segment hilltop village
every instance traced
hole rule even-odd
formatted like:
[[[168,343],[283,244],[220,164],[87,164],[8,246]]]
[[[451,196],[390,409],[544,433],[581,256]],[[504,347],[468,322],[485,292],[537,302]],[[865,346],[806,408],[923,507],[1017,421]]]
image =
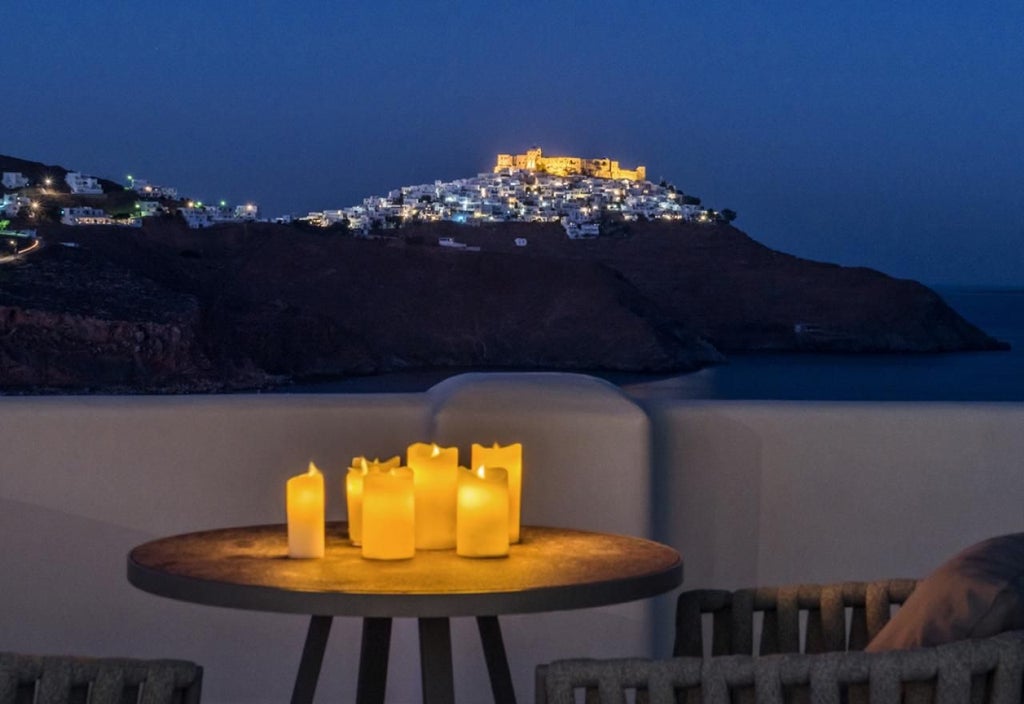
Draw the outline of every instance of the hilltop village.
[[[192,199],[179,198],[177,188],[155,185],[144,179],[137,179],[129,175],[123,187],[112,182],[82,173],[54,168],[41,175],[35,173],[35,178],[18,171],[4,171],[0,180],[0,217],[17,218],[30,221],[49,218],[69,226],[116,226],[141,227],[143,218],[167,215],[180,217],[190,228],[197,229],[221,223],[234,223],[258,220],[259,208],[252,203],[230,207],[225,201],[212,206]]]
[[[602,224],[611,221],[663,220],[708,223],[734,220],[735,212],[725,209],[720,212],[703,207],[699,198],[682,193],[669,183],[654,184],[646,180],[646,168],[623,169],[616,160],[544,155],[537,146],[521,154],[498,154],[492,171],[470,178],[401,187],[383,196],[366,197],[360,205],[312,212],[302,217],[287,215],[270,219],[281,224],[295,222],[323,228],[340,227],[361,235],[417,223],[447,221],[470,225],[500,222],[560,222],[570,239],[600,236]],[[266,221],[255,202],[232,206],[224,202],[210,204],[179,196],[177,188],[156,185],[130,175],[121,189],[128,197],[118,199],[115,207],[89,199],[116,191],[120,186],[82,173],[65,171],[63,179],[48,173],[34,180],[22,172],[3,172],[0,216],[32,220],[41,215],[49,197],[69,193],[75,201],[63,203],[51,216],[67,226],[105,225],[140,226],[144,218],[159,216],[180,218],[193,230],[229,223]]]
[[[545,157],[539,147],[518,155],[499,154],[492,172],[454,181],[401,187],[381,196],[365,198],[362,204],[342,209],[314,212],[305,217],[310,223],[326,227],[341,223],[356,231],[366,232],[410,223],[446,221],[468,224],[503,222],[561,222],[569,238],[597,237],[600,233],[601,221],[616,216],[627,222],[641,220],[669,220],[705,223],[734,220],[735,213],[727,209],[720,213],[703,207],[699,198],[682,193],[668,183],[657,185],[645,180],[645,166],[630,170],[620,168],[618,161],[575,157]]]

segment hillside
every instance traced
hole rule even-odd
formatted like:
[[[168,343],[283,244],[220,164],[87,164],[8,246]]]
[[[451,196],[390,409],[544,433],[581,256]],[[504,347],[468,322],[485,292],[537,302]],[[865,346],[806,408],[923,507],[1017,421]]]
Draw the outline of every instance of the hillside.
[[[231,225],[195,232],[172,220],[148,220],[144,229],[42,227],[45,248],[0,268],[0,389],[31,390],[150,392],[214,391],[269,386],[287,381],[437,366],[681,372],[722,361],[721,350],[929,351],[996,348],[1000,345],[957,315],[926,287],[871,271],[810,262],[770,250],[731,227],[657,223],[634,224],[624,236],[570,242],[557,226],[517,224],[471,228],[442,223],[391,232],[392,236],[373,240],[267,224]],[[482,247],[478,253],[436,246],[442,235]],[[515,246],[515,238],[527,238],[527,247]]]
[[[65,181],[65,177],[68,172],[75,170],[56,165],[46,165],[39,162],[31,161],[10,156],[0,155],[0,172],[20,172],[34,184],[41,184],[45,178],[49,177],[52,181],[49,190],[58,193],[70,194],[70,190]],[[123,186],[107,179],[99,178],[99,182],[103,187],[105,192],[113,192],[123,190]]]
[[[558,225],[535,226],[526,249],[514,246],[516,226],[504,225],[464,229],[446,222],[438,227],[438,234],[496,251],[599,262],[617,271],[653,303],[664,317],[683,324],[722,351],[925,352],[998,349],[1004,347],[950,309],[935,292],[915,281],[895,279],[872,269],[814,262],[770,249],[729,224],[704,225],[664,222],[631,222],[623,236],[567,241]]]

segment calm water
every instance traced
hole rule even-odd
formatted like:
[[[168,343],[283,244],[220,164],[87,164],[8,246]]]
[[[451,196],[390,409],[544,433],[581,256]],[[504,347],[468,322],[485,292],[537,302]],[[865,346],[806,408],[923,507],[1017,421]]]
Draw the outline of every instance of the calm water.
[[[731,355],[729,364],[671,378],[621,374],[600,374],[637,398],[836,400],[1024,401],[1024,289],[993,289],[939,288],[939,292],[956,311],[991,335],[1012,345],[1011,351],[908,355],[893,354],[877,355],[759,354]],[[301,392],[310,391],[349,393],[422,391],[454,373],[450,370],[393,374],[289,388],[284,391]]]

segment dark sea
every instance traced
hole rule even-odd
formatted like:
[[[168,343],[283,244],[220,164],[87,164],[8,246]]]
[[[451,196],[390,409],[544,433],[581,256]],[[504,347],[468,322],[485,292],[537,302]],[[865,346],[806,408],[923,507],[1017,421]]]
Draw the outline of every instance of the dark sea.
[[[692,373],[673,376],[593,373],[620,386],[626,393],[639,399],[675,398],[702,399],[929,401],[1024,401],[1024,289],[934,287],[952,308],[990,335],[1011,345],[1010,351],[927,354],[851,354],[763,353],[730,355],[729,363]],[[383,393],[423,391],[447,377],[465,370],[439,370],[399,373],[283,388],[285,392]]]

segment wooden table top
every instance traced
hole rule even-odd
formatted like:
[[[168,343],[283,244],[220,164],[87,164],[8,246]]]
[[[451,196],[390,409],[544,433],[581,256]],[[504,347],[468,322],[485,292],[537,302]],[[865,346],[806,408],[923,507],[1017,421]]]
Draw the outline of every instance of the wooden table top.
[[[179,600],[224,607],[292,613],[380,617],[437,617],[511,614],[594,607],[646,598],[674,589],[682,583],[683,565],[679,552],[665,545],[639,538],[559,528],[523,526],[521,542],[511,546],[509,557],[477,559],[458,557],[454,550],[417,552],[413,559],[394,561],[363,560],[360,549],[349,544],[345,522],[330,522],[327,526],[326,555],[321,559],[288,559],[285,524],[230,528],[172,536],[140,545],[129,552],[127,569],[129,582],[144,591]]]

